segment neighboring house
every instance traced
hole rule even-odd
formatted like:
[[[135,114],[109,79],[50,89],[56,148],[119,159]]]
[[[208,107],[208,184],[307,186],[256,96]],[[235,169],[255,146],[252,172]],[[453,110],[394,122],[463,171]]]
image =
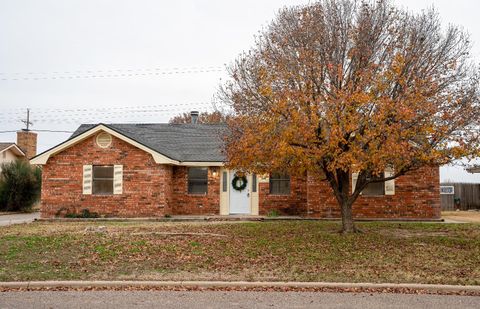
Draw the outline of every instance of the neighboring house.
[[[84,209],[104,215],[115,217],[158,217],[166,215],[228,215],[233,214],[256,215],[280,214],[331,218],[340,216],[340,210],[326,180],[310,175],[294,177],[280,173],[273,173],[269,175],[242,175],[224,167],[225,158],[222,152],[222,135],[226,128],[221,125],[182,124],[99,124],[80,126],[70,139],[33,158],[30,163],[43,165],[41,208],[42,217],[64,216],[69,213],[79,213]],[[440,217],[439,167],[428,167],[389,182],[369,186],[354,205],[355,217],[374,218],[402,218],[427,219]]]
[[[34,132],[25,130],[21,130],[17,132],[17,143],[9,142],[0,142],[0,172],[1,170],[1,163],[8,163],[20,158],[30,159],[36,155],[37,143],[37,134]]]
[[[2,170],[2,165],[16,160],[21,158],[25,158],[25,154],[23,150],[18,147],[17,144],[9,142],[0,142],[0,173]]]

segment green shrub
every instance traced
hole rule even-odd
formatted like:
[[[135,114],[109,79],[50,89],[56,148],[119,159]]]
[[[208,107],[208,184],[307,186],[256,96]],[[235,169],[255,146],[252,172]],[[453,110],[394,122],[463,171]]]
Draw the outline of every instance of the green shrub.
[[[2,165],[0,176],[0,210],[13,211],[29,211],[38,200],[39,200],[41,187],[41,168],[31,166],[28,161],[22,160],[18,160]]]
[[[99,218],[99,214],[95,212],[90,212],[89,209],[83,209],[79,214],[75,213],[68,213],[64,216],[67,218]]]
[[[267,217],[278,217],[280,214],[278,210],[274,209],[270,210],[267,214]]]

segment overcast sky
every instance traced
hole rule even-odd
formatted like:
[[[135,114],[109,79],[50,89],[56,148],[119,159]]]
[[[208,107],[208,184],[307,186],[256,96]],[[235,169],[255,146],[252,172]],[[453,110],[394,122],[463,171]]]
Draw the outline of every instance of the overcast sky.
[[[58,130],[73,131],[82,122],[167,122],[172,115],[194,109],[203,110],[207,109],[218,86],[225,77],[223,66],[233,61],[238,54],[252,46],[255,34],[273,18],[277,10],[285,5],[303,4],[310,1],[290,0],[195,1],[97,0],[0,0],[0,131],[21,129],[26,107],[30,108],[34,130]],[[453,23],[463,26],[477,43],[473,51],[478,63],[480,56],[479,2],[471,0],[396,0],[397,4],[418,12],[435,4],[445,23]],[[480,174],[472,175],[454,167],[442,169],[440,178],[460,181],[480,182]],[[39,132],[39,152],[51,147],[68,138],[68,133]],[[0,133],[0,141],[15,141],[15,133]]]

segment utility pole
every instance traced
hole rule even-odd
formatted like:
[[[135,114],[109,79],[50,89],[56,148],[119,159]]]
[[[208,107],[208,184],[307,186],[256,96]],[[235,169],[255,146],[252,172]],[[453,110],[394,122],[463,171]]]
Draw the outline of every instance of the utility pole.
[[[20,120],[26,125],[26,129],[23,129],[28,132],[29,131],[29,127],[32,125],[33,127],[33,123],[31,122],[30,121],[30,110],[31,109],[27,108],[27,116],[26,120]]]

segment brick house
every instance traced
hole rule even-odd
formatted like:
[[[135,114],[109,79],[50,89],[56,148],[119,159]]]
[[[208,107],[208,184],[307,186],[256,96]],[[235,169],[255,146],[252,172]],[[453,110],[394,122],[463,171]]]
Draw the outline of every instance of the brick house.
[[[280,173],[273,173],[269,175],[241,174],[223,167],[225,159],[221,151],[221,134],[226,128],[221,125],[184,124],[99,124],[80,126],[68,140],[34,157],[30,163],[44,166],[41,200],[41,216],[47,218],[80,212],[84,209],[110,217],[161,217],[167,215],[228,215],[232,214],[263,215],[275,212],[281,215],[294,215],[310,217],[338,218],[341,212],[325,179],[310,175],[294,177]],[[370,185],[353,206],[354,214],[357,218],[435,219],[440,217],[439,167],[428,167],[385,183]]]
[[[25,153],[24,152],[17,144],[10,142],[0,142],[0,173],[2,170],[2,166],[3,164],[7,164],[11,162],[25,157]]]

